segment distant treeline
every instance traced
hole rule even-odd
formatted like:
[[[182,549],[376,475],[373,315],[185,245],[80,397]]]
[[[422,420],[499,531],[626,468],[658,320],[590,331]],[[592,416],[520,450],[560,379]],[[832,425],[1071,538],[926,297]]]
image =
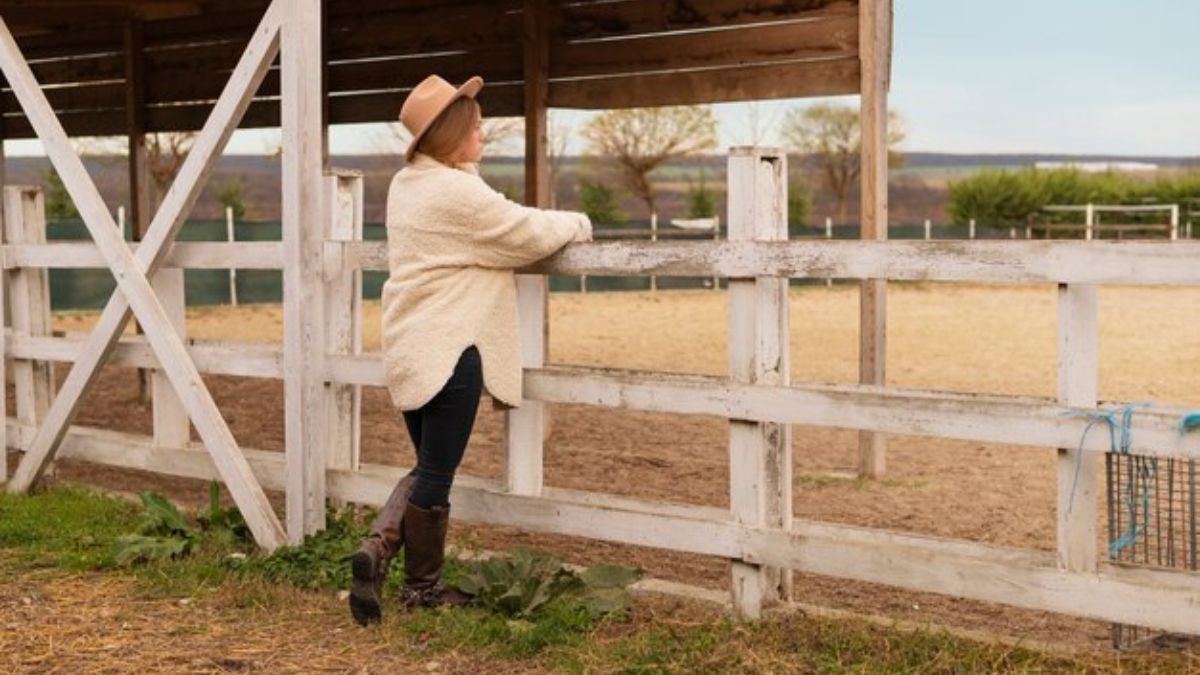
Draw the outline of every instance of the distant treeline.
[[[1026,168],[1018,171],[998,170],[984,170],[949,184],[948,212],[954,223],[966,223],[973,219],[979,224],[1012,226],[1026,224],[1029,217],[1049,205],[1109,204],[1114,205],[1167,204],[1178,203],[1185,214],[1189,209],[1200,212],[1200,172],[1171,177],[1160,176],[1152,180],[1139,179],[1117,172],[1085,173],[1073,168],[1047,169]],[[1038,217],[1044,221],[1080,220],[1079,214],[1046,214]]]

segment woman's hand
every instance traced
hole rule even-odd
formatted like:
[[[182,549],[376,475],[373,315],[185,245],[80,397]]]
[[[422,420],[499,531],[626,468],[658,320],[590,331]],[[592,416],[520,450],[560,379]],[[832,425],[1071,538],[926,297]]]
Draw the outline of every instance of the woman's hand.
[[[572,240],[574,242],[589,242],[593,240],[592,224],[589,217],[584,213],[577,213],[580,220],[580,228]]]

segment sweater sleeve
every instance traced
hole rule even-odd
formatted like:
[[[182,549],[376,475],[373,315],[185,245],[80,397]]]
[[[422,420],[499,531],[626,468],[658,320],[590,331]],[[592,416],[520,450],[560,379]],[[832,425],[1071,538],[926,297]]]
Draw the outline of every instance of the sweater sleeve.
[[[591,224],[585,213],[535,208],[513,202],[478,179],[477,182],[462,205],[465,209],[462,236],[468,240],[474,264],[484,267],[509,268],[521,267],[551,255],[571,241],[585,241],[591,238]]]

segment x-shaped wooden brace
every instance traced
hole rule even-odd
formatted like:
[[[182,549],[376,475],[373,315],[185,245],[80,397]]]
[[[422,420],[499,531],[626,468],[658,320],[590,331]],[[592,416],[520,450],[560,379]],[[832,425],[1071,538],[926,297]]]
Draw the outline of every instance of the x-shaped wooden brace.
[[[110,298],[96,326],[86,342],[7,487],[10,492],[24,492],[37,480],[61,443],[87,389],[120,336],[133,311],[141,323],[149,343],[259,545],[271,551],[286,540],[283,529],[196,368],[147,279],[158,268],[198,196],[217,158],[248,106],[280,48],[281,0],[276,0],[268,8],[135,254],[127,245],[23,57],[6,23],[0,17],[0,66],[80,212],[93,239],[117,281],[119,291]]]

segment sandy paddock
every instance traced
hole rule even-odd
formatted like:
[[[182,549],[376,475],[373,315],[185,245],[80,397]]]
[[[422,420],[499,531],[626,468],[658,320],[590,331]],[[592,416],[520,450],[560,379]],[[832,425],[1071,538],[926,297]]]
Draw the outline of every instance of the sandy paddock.
[[[887,478],[874,482],[833,477],[855,470],[856,431],[795,427],[795,513],[801,517],[1049,550],[1054,546],[1054,452],[1049,449],[980,444],[915,437],[891,437]],[[893,283],[889,292],[888,369],[892,385],[944,390],[1047,396],[1055,395],[1056,291],[1053,286],[1003,286]],[[728,504],[727,422],[723,419],[554,404],[552,433],[546,447],[546,482],[550,485],[652,499],[723,506]],[[694,291],[552,294],[550,304],[550,359],[553,363],[721,375],[727,369],[727,305],[724,291]],[[1200,288],[1112,288],[1100,291],[1100,397],[1106,400],[1152,401],[1177,406],[1200,407]],[[908,619],[923,619],[1038,639],[1100,645],[1109,637],[1105,624],[836,580],[802,577],[797,585],[801,601]],[[857,286],[793,288],[791,296],[791,357],[794,382],[854,382],[857,368]],[[523,544],[555,549],[580,562],[609,560],[641,565],[653,575],[714,588],[725,585],[726,561],[491,527],[455,524],[457,538],[491,549]],[[208,379],[239,443],[277,451],[283,448],[282,383],[217,376]],[[89,395],[77,423],[148,433],[151,411],[137,403],[135,371],[109,368]],[[278,305],[189,310],[188,336],[197,340],[279,341],[283,329]],[[364,391],[363,460],[407,464],[413,456],[407,437],[382,388]],[[204,495],[195,481],[141,475],[63,461],[59,477],[126,489],[153,487],[188,502]],[[485,395],[462,472],[498,478],[502,470],[502,419]],[[366,304],[366,349],[378,349],[378,303]],[[55,328],[70,331],[86,330],[95,315],[66,314],[56,317]]]

